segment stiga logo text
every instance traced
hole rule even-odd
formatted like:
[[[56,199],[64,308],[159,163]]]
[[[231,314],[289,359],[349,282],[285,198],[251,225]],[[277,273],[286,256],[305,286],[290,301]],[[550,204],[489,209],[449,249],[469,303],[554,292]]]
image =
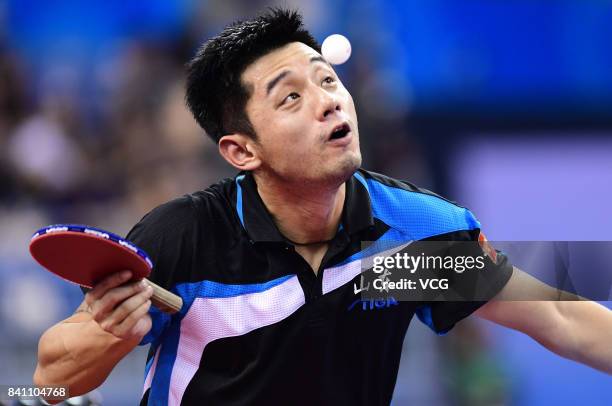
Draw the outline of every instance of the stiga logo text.
[[[399,305],[399,302],[392,297],[380,299],[357,299],[348,307],[348,311],[358,308],[362,309],[363,311],[370,310],[385,309],[394,306]]]

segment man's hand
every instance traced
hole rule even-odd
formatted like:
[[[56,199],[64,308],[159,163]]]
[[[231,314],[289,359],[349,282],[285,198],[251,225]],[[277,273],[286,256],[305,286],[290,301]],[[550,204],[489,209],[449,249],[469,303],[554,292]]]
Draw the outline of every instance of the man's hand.
[[[112,334],[118,338],[128,340],[140,340],[150,330],[152,323],[148,311],[151,305],[150,299],[154,289],[143,280],[126,284],[133,274],[129,271],[125,271],[108,276],[85,295],[86,310],[92,315],[93,320],[97,322],[103,330]]]
[[[146,285],[146,281],[128,282],[133,274],[129,270],[111,275],[102,281],[86,294],[85,299],[73,315],[53,326],[44,333],[39,341],[38,362],[33,379],[35,384],[40,386],[53,385],[68,385],[70,396],[76,396],[89,392],[103,383],[117,363],[135,347],[150,329],[152,324],[148,311],[150,307],[153,289]]]

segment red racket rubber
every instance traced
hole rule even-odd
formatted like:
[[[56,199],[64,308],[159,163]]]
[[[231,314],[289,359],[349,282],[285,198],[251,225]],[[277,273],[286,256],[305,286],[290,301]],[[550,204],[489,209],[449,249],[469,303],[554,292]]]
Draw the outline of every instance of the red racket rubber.
[[[51,272],[66,280],[91,289],[99,282],[110,274],[125,270],[133,271],[133,279],[139,279],[147,277],[154,266],[146,253],[128,241],[112,233],[96,228],[80,225],[67,224],[69,225],[54,225],[38,230],[31,239],[30,246],[30,253],[38,263]],[[175,313],[181,310],[182,300],[179,296],[172,293],[147,280],[154,290],[151,300],[154,306],[167,313]]]

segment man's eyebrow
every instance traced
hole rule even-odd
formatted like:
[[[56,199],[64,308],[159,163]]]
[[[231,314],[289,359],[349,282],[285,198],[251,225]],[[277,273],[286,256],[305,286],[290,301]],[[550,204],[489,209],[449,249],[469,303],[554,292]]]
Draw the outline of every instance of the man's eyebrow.
[[[266,89],[266,96],[268,96],[274,87],[285,77],[291,72],[287,70],[285,70],[279,74],[268,83]]]
[[[291,73],[290,71],[286,70],[285,70],[272,79],[267,85],[266,88],[266,96],[268,96],[271,92],[274,87],[284,78]],[[317,55],[318,56],[314,56],[310,59],[310,63],[319,62],[321,62],[329,66],[331,65],[321,56]]]
[[[318,55],[319,56],[313,56],[310,60],[311,63],[317,62],[321,62],[327,65],[330,65],[328,61],[325,60],[322,56]]]

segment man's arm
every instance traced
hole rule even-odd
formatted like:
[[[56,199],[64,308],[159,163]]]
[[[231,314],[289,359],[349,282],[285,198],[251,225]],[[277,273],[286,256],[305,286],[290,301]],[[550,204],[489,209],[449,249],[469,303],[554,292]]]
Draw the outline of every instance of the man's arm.
[[[528,335],[550,350],[563,357],[577,361],[612,375],[612,311],[594,302],[581,300],[578,296],[552,288],[514,267],[514,272],[507,284],[497,296],[478,310],[476,314],[495,323],[520,331]]]
[[[151,320],[148,314],[152,289],[143,282],[126,283],[131,277],[131,272],[122,272],[111,275],[86,294],[85,299],[73,315],[48,329],[40,338],[38,350],[38,363],[33,378],[35,385],[68,385],[70,396],[77,396],[88,392],[101,385],[118,362],[134,348],[151,328]]]

